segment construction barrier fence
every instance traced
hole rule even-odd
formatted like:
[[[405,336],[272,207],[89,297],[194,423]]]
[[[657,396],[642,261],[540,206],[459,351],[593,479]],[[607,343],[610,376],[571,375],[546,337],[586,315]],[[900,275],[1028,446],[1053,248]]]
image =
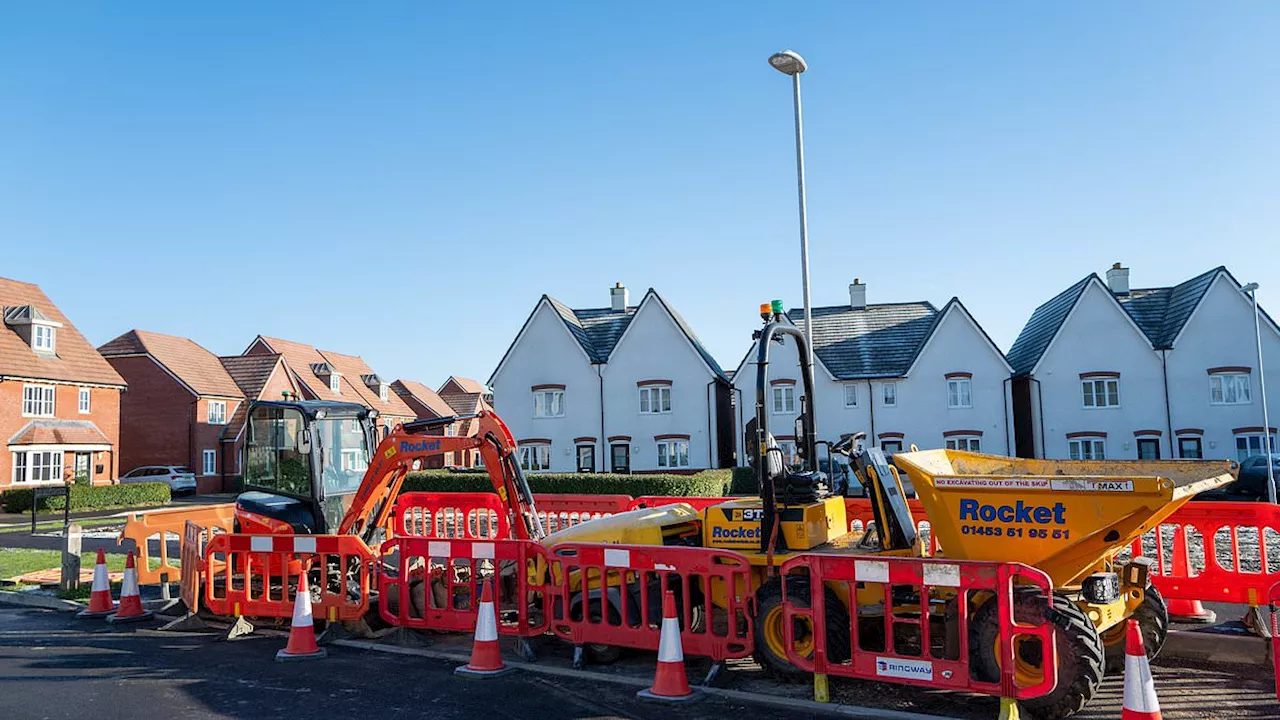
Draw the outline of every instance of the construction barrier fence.
[[[456,493],[408,492],[397,497],[391,516],[391,536],[498,540],[511,538],[507,511],[497,495],[490,493]]]
[[[205,529],[189,519],[185,524],[180,553],[181,562],[180,573],[180,596],[190,614],[198,613],[200,609],[200,592],[204,553]]]
[[[216,615],[291,618],[300,574],[307,571],[311,591],[313,612],[317,618],[332,621],[361,619],[368,610],[374,554],[359,537],[327,535],[270,535],[216,534],[206,542],[204,557],[204,605]]]
[[[1052,625],[1043,607],[1037,611],[1034,604],[1052,596],[1051,582],[1046,574],[1018,563],[960,562],[913,558],[882,558],[812,554],[798,556],[784,563],[782,619],[788,660],[801,669],[820,674],[1026,699],[1045,695],[1055,688],[1057,660]],[[1034,682],[1020,686],[1014,681],[1015,646],[1029,641],[1039,643],[1042,668]],[[972,660],[986,649],[992,656],[976,668]]]
[[[230,503],[216,505],[177,507],[131,514],[127,518],[126,524],[117,539],[117,544],[123,544],[125,540],[132,540],[135,546],[135,554],[139,584],[146,585],[161,583],[163,574],[171,582],[182,576],[179,566],[175,565],[168,549],[170,540],[181,541],[185,536],[185,524],[191,520],[210,532],[231,532],[235,505]]]

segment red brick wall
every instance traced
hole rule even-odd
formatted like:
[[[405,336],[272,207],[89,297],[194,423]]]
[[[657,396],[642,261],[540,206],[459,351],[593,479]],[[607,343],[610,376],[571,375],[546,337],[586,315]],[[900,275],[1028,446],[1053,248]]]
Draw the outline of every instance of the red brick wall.
[[[120,399],[120,466],[125,473],[141,465],[189,465],[192,461],[191,421],[195,396],[148,356],[107,358],[109,362],[128,384],[128,389]],[[198,465],[191,465],[193,470],[199,471]]]
[[[229,421],[242,401],[225,398],[213,398],[201,397],[197,402],[195,410],[195,422],[192,431],[192,450],[188,466],[196,473],[198,493],[214,493],[223,491],[224,477],[234,476],[237,472],[233,456],[229,465],[221,447],[222,431],[226,428],[225,424],[212,425],[208,423],[208,407],[210,402],[221,401],[226,403],[225,419]],[[217,458],[213,474],[205,475],[203,471],[203,454],[204,450],[214,450]]]
[[[90,461],[93,484],[109,484],[119,475],[121,393],[119,389],[93,387],[90,391],[91,413],[83,414],[78,412],[79,386],[40,382],[55,386],[55,418],[66,420],[88,420],[94,423],[107,438],[113,448],[113,452],[95,452]],[[25,382],[18,380],[0,381],[0,439],[6,441],[21,430],[32,418],[22,417],[22,389]],[[12,453],[5,448],[0,448],[0,489],[9,486],[12,480]],[[64,459],[64,475],[70,479],[74,468],[72,453],[67,453]],[[102,472],[97,472],[97,466],[102,466]]]

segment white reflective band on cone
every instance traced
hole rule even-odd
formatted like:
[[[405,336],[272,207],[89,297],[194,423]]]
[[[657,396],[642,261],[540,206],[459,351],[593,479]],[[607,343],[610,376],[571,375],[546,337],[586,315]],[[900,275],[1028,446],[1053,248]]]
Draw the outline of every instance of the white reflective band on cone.
[[[99,592],[109,590],[107,568],[105,564],[95,564],[91,592]]]
[[[295,627],[305,627],[314,625],[310,597],[309,588],[302,588],[296,593],[295,602],[295,606],[291,625]]]
[[[494,607],[492,603],[481,602],[479,610],[475,636],[475,641],[497,641],[498,639]]]
[[[680,629],[676,618],[664,618],[662,622],[658,658],[658,662],[683,662],[683,655],[680,637]]]
[[[1154,680],[1147,660],[1144,656],[1127,655],[1125,664],[1124,709],[1144,713],[1159,713],[1160,710],[1154,686]]]
[[[136,596],[140,595],[138,581],[135,569],[130,568],[126,568],[123,581],[121,596]]]

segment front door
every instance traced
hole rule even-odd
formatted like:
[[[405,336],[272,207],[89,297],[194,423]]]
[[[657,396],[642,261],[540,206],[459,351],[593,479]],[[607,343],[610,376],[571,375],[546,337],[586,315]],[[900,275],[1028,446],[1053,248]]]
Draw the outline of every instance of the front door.
[[[1144,438],[1139,438],[1137,442],[1138,459],[1143,460],[1156,460],[1160,459],[1160,444],[1158,439]]]
[[[621,443],[611,445],[611,470],[615,473],[629,474],[630,470],[629,453],[629,444]]]
[[[73,476],[77,482],[83,482],[87,483],[91,482],[91,453],[76,453],[74,457],[74,467]]]
[[[578,472],[593,473],[595,470],[594,445],[581,445],[577,447],[577,468]]]

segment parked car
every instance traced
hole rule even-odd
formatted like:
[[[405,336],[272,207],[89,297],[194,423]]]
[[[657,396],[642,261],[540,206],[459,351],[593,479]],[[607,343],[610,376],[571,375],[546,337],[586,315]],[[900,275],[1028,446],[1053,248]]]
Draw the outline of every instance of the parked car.
[[[172,494],[194,493],[197,485],[196,478],[192,470],[184,466],[142,466],[134,469],[119,478],[121,484],[152,482],[164,482],[170,486]]]
[[[1196,495],[1193,500],[1206,501],[1269,502],[1267,487],[1267,455],[1254,455],[1246,458],[1240,465],[1237,480],[1224,487]],[[1270,456],[1272,468],[1272,474],[1275,479],[1278,493],[1280,493],[1280,453],[1275,453]]]

